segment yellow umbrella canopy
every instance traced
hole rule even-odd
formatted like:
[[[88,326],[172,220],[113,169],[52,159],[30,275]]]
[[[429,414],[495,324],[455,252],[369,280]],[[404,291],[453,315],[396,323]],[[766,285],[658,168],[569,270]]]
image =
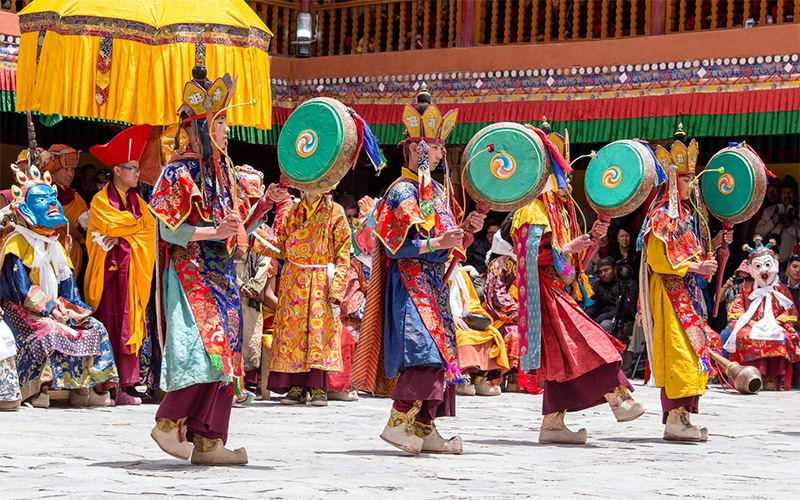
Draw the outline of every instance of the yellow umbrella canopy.
[[[184,84],[192,78],[191,71],[196,64],[205,65],[211,80],[228,73],[238,77],[232,104],[257,100],[256,106],[237,106],[228,112],[229,124],[267,129],[271,127],[271,97],[268,47],[272,33],[244,0],[217,0],[201,2],[186,0],[36,0],[19,13],[21,32],[17,71],[17,110],[121,121],[133,124],[168,125],[176,123]]]

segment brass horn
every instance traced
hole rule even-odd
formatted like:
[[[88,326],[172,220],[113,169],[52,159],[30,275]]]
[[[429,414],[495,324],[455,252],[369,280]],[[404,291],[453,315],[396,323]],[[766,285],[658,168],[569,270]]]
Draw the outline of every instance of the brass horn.
[[[733,383],[735,388],[742,394],[756,394],[763,388],[760,370],[752,366],[744,366],[736,362],[730,361],[714,351],[710,351],[710,357],[724,369],[727,376]]]

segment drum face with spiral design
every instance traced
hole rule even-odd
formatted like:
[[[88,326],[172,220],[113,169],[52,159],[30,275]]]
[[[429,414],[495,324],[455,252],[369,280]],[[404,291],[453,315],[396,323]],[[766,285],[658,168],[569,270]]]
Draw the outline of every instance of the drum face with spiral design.
[[[722,221],[734,224],[746,221],[755,215],[762,203],[766,192],[767,178],[764,164],[755,153],[743,146],[735,146],[722,149],[713,156],[706,168],[708,172],[704,173],[700,181],[703,198],[709,211],[716,217]],[[723,168],[723,172],[715,172],[710,170]]]
[[[550,159],[547,151],[538,135],[528,127],[513,122],[501,122],[482,128],[467,144],[462,157],[462,168],[466,168],[463,178],[467,192],[474,200],[486,203],[492,210],[508,211],[523,207],[531,202],[542,192],[550,172]],[[486,149],[491,143],[494,147],[493,152]]]
[[[585,177],[585,188],[588,201],[594,210],[610,217],[621,217],[634,211],[643,203],[653,188],[657,177],[655,159],[650,149],[644,144],[631,140],[619,140],[611,143],[600,149],[588,165]]]
[[[292,187],[311,192],[324,193],[332,189],[342,178],[355,161],[357,152],[356,148],[358,139],[355,123],[347,107],[339,101],[328,98],[316,98],[305,102],[292,112],[282,130],[278,142],[278,156],[280,169]]]

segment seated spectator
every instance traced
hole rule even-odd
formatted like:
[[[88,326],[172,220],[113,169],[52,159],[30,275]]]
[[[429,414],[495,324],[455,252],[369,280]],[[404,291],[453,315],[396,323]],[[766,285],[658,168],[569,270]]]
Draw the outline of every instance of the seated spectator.
[[[636,279],[620,280],[617,276],[617,267],[613,257],[605,257],[599,260],[597,278],[593,279],[591,284],[594,291],[593,304],[586,309],[587,315],[600,325],[606,331],[627,344],[632,331],[632,326],[636,310],[638,291]],[[612,331],[615,317],[617,317],[619,325],[616,332]],[[617,298],[622,298],[618,310]]]
[[[96,186],[94,180],[97,170],[95,166],[91,164],[85,164],[78,169],[75,173],[75,175],[70,187],[76,191],[80,197],[84,200],[87,205],[90,204],[93,197],[97,192]]]
[[[722,286],[719,293],[725,298],[726,306],[726,311],[730,310],[732,304],[740,289],[746,285],[752,287],[753,280],[751,276],[747,261],[745,258],[735,272]],[[729,323],[720,333],[720,338],[722,345],[726,342],[731,332],[731,327]],[[731,357],[728,352],[724,350],[723,355],[727,358]]]
[[[491,248],[494,235],[500,228],[496,221],[492,220],[486,220],[484,238],[476,237],[475,241],[467,248],[467,259],[464,265],[472,266],[481,274],[485,273],[487,269],[487,264],[486,260],[487,254]]]
[[[495,396],[501,393],[500,386],[489,386],[489,380],[497,379],[510,368],[504,340],[499,330],[492,325],[492,318],[482,305],[472,284],[470,276],[462,267],[452,274],[450,281],[450,302],[456,334],[459,357],[461,368],[470,380],[457,388],[457,394],[464,395]]]
[[[793,177],[787,175],[782,181],[780,193],[780,202],[764,210],[755,230],[756,235],[763,236],[765,240],[773,239],[777,242],[779,259],[783,265],[787,262],[792,253],[792,249],[800,239],[800,221],[798,217],[797,196],[798,187],[797,182]]]
[[[796,245],[794,250],[788,262],[784,282],[787,286],[790,292],[796,308],[800,311],[800,245]],[[800,322],[795,322],[796,329]]]
[[[18,221],[12,233],[6,238],[0,258],[0,294],[6,321],[13,326],[18,351],[16,362],[22,401],[30,398],[33,407],[49,407],[48,388],[70,390],[70,402],[76,406],[110,406],[111,401],[108,389],[117,383],[117,370],[114,364],[111,344],[105,327],[92,316],[92,310],[80,298],[65,249],[59,243],[54,228],[67,223],[49,176],[32,169],[28,177],[18,170],[12,206]]]

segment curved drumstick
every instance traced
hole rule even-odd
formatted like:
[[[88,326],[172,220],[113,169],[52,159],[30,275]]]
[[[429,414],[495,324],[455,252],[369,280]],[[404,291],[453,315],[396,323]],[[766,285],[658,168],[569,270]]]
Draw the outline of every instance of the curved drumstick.
[[[723,273],[728,259],[730,255],[730,251],[727,243],[723,237],[722,246],[717,250],[718,266],[718,271],[717,284],[714,304],[713,315],[717,316],[720,303],[720,292],[722,284],[722,273]],[[733,224],[726,222],[722,223],[723,230],[730,230],[733,228]]]

